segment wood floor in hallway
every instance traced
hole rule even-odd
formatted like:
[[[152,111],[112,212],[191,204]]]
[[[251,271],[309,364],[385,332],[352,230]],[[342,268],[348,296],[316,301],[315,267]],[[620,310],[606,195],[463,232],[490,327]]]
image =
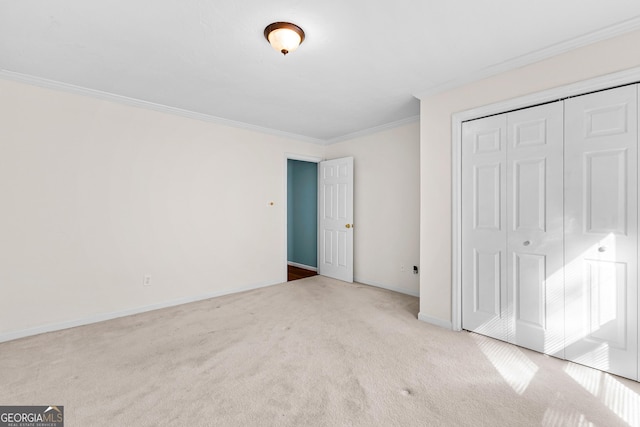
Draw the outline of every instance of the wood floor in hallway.
[[[294,266],[288,265],[288,281],[291,281],[309,277],[316,276],[318,272],[310,270]]]

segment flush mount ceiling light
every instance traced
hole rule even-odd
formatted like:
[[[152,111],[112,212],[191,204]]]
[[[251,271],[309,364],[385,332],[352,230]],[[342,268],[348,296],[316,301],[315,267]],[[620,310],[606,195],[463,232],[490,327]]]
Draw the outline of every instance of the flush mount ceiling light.
[[[264,35],[274,49],[280,52],[284,55],[295,50],[304,40],[305,36],[304,32],[301,28],[294,24],[286,22],[276,22],[267,26],[264,31]]]

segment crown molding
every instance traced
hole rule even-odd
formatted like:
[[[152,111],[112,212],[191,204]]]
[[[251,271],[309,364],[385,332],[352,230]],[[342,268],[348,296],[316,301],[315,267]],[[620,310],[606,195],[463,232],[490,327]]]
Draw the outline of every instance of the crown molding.
[[[296,140],[321,145],[325,145],[327,141],[320,139],[259,126],[243,122],[226,119],[219,117],[142,100],[132,98],[52,80],[6,70],[0,69],[0,78],[28,84],[48,89],[57,90],[100,99],[130,106],[152,110],[193,119],[227,126]]]
[[[609,39],[633,31],[640,29],[640,15],[627,20],[584,35],[573,38],[508,60],[476,71],[462,76],[433,86],[418,92],[414,95],[419,99],[423,99],[470,83],[521,67],[526,66],[575,49]]]
[[[409,117],[385,124],[350,133],[329,139],[324,142],[325,145],[329,145],[360,137],[366,136],[387,130],[399,127],[403,125],[417,121],[421,118],[419,115]]]
[[[320,145],[328,145],[390,129],[418,120],[419,116],[413,116],[386,124],[347,134],[326,140],[255,125],[243,122],[226,119],[215,116],[169,106],[110,93],[34,76],[0,69],[0,78],[14,81],[48,89],[57,90],[140,108],[152,110],[193,119],[266,134],[277,136]]]

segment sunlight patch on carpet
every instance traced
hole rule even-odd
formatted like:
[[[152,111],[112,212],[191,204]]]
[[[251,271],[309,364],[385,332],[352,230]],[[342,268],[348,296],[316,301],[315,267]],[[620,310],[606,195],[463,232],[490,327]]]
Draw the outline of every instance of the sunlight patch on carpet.
[[[489,339],[476,335],[472,335],[478,346],[483,353],[502,377],[517,394],[521,395],[525,392],[538,370],[538,366],[529,359],[515,346]]]
[[[635,392],[626,386],[612,375],[590,368],[573,363],[569,363],[565,369],[566,373],[587,391],[599,399],[605,406],[619,417],[630,426],[636,426],[640,425],[640,396]]]
[[[596,427],[596,425],[588,420],[584,414],[573,409],[569,409],[565,407],[554,407],[548,408],[545,412],[541,425],[547,427],[564,427],[568,426],[583,427]]]

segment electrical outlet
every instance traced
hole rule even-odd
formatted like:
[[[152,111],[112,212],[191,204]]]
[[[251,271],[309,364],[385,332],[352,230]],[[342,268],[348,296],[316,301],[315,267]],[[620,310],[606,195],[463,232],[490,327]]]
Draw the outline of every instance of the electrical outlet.
[[[403,272],[407,271],[406,270],[404,265],[401,265],[400,267],[400,271]]]
[[[143,280],[143,286],[151,286],[151,276],[149,275],[144,275]]]
[[[413,269],[413,274],[417,275],[418,273],[419,275],[419,270],[417,265],[416,267],[414,264]]]

